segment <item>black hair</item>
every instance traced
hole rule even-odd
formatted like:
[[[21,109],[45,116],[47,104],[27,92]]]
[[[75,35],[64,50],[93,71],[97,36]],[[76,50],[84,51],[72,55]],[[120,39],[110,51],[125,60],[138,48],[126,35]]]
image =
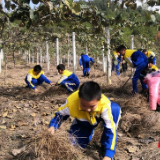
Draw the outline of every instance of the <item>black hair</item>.
[[[153,65],[153,60],[154,59],[150,58],[148,59],[148,63],[152,63]]]
[[[82,84],[79,90],[79,97],[87,101],[90,101],[95,100],[95,99],[99,101],[101,98],[101,96],[102,92],[100,87],[98,83],[91,81],[87,82],[86,82]]]
[[[81,56],[84,55],[82,52]]]
[[[140,74],[140,79],[145,80],[143,79],[147,76],[146,75],[156,71],[155,69],[151,69],[147,68],[148,69],[144,69]]]
[[[65,70],[65,66],[63,64],[59,64],[57,67],[57,70],[61,70],[64,71]]]
[[[34,66],[34,69],[32,69],[36,72],[40,72],[42,69],[43,68],[39,65]]]
[[[118,52],[119,52],[123,49],[127,49],[126,48],[124,45],[120,45],[116,50]]]
[[[143,53],[148,51],[146,50],[148,49],[143,49],[142,51]]]

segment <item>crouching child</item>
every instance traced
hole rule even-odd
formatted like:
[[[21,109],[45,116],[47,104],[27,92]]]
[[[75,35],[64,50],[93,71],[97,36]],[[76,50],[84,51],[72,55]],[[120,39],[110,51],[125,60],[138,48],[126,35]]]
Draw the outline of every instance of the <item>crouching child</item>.
[[[36,86],[40,85],[44,82],[49,84],[52,85],[53,85],[49,79],[48,80],[46,76],[45,78],[44,72],[42,71],[42,67],[40,65],[36,65],[35,67],[34,65],[34,68],[30,70],[25,79],[25,81],[27,85],[26,87],[30,88],[35,90],[35,92],[38,92],[38,88],[37,90]]]
[[[57,85],[61,85],[61,86],[66,88],[69,92],[73,92],[78,89],[80,83],[78,77],[73,73],[67,70],[65,70],[65,66],[63,64],[59,64],[57,67],[57,69],[59,73],[60,75],[61,73],[61,77],[60,80],[55,84]]]
[[[79,144],[84,149],[91,140],[95,129],[101,121],[103,122],[103,126],[104,128],[103,133],[101,139],[101,144],[103,148],[104,152],[105,151],[103,160],[111,160],[115,154],[117,141],[117,128],[121,113],[121,111],[120,106],[116,103],[112,102],[104,95],[102,93],[100,86],[95,82],[91,81],[89,82],[85,82],[80,88],[80,89],[69,96],[65,104],[61,106],[58,110],[54,115],[54,117],[50,122],[49,128],[49,132],[51,132],[51,134],[54,134],[55,130],[59,128],[62,122],[62,121],[66,120],[69,116],[71,116],[75,118],[70,128],[69,133],[70,135],[75,137],[71,141],[74,145]],[[75,141],[73,140],[76,139]]]

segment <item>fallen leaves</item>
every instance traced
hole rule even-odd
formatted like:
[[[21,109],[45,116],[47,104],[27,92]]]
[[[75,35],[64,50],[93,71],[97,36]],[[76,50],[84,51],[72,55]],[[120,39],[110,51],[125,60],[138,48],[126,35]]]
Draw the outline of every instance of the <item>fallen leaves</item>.
[[[12,152],[13,156],[16,156],[25,150],[25,146],[19,149],[13,149]]]
[[[15,113],[16,111],[17,113],[17,109],[16,109],[11,110]]]
[[[129,153],[133,153],[137,151],[139,149],[135,146],[129,146],[128,148],[127,146],[127,150]]]
[[[4,125],[0,125],[0,129],[5,129],[8,128]]]
[[[13,123],[10,128],[11,131],[14,131],[16,127]]]
[[[2,117],[6,117],[8,115],[8,111],[7,111],[3,113],[2,116]]]
[[[14,106],[18,109],[21,109],[23,107],[18,106]]]
[[[25,122],[18,122],[17,125],[18,127],[23,126],[27,126],[29,124]]]
[[[36,113],[31,113],[30,115],[33,117],[37,116],[36,115]]]

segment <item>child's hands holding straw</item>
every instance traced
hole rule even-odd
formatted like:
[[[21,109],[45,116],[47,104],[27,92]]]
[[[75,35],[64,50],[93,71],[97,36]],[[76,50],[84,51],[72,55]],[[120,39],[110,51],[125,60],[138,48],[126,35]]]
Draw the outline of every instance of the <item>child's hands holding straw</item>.
[[[47,130],[53,135],[55,131],[54,127],[51,127]]]

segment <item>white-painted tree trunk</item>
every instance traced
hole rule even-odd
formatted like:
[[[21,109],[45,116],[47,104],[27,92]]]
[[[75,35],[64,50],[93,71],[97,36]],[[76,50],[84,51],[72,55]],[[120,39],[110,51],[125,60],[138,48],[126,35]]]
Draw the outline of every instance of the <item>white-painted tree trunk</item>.
[[[104,53],[104,45],[102,48],[102,54],[103,66],[103,72],[106,73],[106,59]]]
[[[65,65],[66,59],[66,55],[64,55],[64,60],[62,57],[62,63],[64,63]]]
[[[88,47],[86,42],[86,55],[88,55]]]
[[[68,65],[68,69],[70,65],[70,56],[68,51],[68,59],[67,61]]]
[[[43,59],[42,54],[42,48],[40,48],[40,65],[42,66]]]
[[[46,50],[47,62],[47,68],[48,72],[50,69],[49,56],[49,50],[48,52],[49,48],[48,45],[48,41],[46,41]]]
[[[30,48],[28,52],[29,52],[28,58],[29,62],[30,65]]]
[[[129,48],[134,49],[134,35],[131,35],[131,47]],[[131,70],[131,75],[132,75],[135,69],[133,67]]]
[[[108,26],[106,29],[107,46],[107,83],[110,84],[111,84],[111,65],[110,52],[110,30]]]
[[[70,65],[69,54],[69,34],[68,37],[68,59],[67,61],[68,65],[68,69]]]
[[[28,62],[28,54],[26,50],[25,51],[26,58],[25,56],[26,59],[27,64]]]
[[[131,49],[134,49],[134,35],[131,35]]]
[[[1,51],[1,60],[3,64],[4,57],[4,53],[2,48]]]
[[[75,32],[73,32],[72,35],[72,45],[73,59],[73,71],[75,74],[76,70],[76,45],[75,36]]]
[[[37,64],[39,64],[39,52],[37,48]]]
[[[2,67],[2,52],[0,52],[0,75],[1,73],[2,68],[1,70]]]
[[[56,53],[57,65],[59,65],[59,38],[56,38]]]
[[[34,56],[32,56],[32,64],[34,64]]]

